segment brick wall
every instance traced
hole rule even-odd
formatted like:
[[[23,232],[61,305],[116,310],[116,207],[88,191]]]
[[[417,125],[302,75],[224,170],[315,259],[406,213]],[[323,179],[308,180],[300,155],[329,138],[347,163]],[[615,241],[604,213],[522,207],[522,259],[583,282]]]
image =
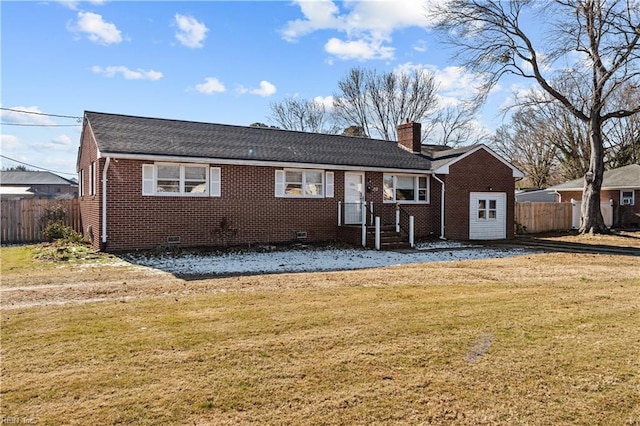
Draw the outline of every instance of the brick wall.
[[[415,238],[426,238],[434,236],[439,236],[440,228],[440,216],[441,184],[430,178],[429,188],[430,192],[430,204],[402,204],[402,209],[409,214],[414,216],[415,234]],[[367,172],[365,175],[365,185],[371,189],[366,192],[366,202],[374,201],[373,202],[377,209],[374,215],[381,216],[381,225],[391,224],[395,224],[395,217],[396,203],[383,203],[383,173],[375,172]]]
[[[221,197],[186,197],[142,196],[142,161],[119,160],[110,164],[109,172],[107,229],[108,233],[108,250],[113,251],[150,248],[167,244],[167,237],[179,237],[181,246],[191,247],[204,246],[225,246],[288,242],[296,240],[296,231],[307,231],[307,241],[327,241],[336,239],[337,213],[337,203],[342,197],[343,178],[340,173],[335,173],[335,198],[301,199],[275,197],[275,167],[223,165],[210,164],[221,169]]]
[[[507,196],[507,212],[506,223],[507,239],[514,238],[515,192],[515,183],[512,169],[507,166],[485,150],[481,149],[474,153],[456,162],[450,166],[448,175],[439,176],[445,183],[445,238],[464,240],[469,239],[469,204],[471,192],[505,192]],[[436,182],[432,179],[432,185]]]
[[[142,165],[150,162],[119,159],[111,161],[108,172],[107,217],[108,251],[122,251],[138,249],[148,249],[168,244],[167,237],[179,237],[181,247],[250,245],[296,241],[296,231],[305,231],[309,242],[333,241],[337,239],[337,202],[344,200],[344,171],[334,171],[334,197],[313,199],[275,198],[275,167],[209,164],[221,168],[221,197],[174,197],[142,195]],[[407,205],[402,207],[415,216],[416,238],[424,238],[439,232],[440,186],[431,182],[431,204]],[[101,222],[101,181],[95,196],[86,195],[80,199],[85,233],[92,227],[94,236],[94,247],[100,248]],[[366,193],[366,200],[376,203],[377,214],[383,216],[383,222],[392,223],[396,204],[383,204],[383,172],[366,172],[365,182],[369,189]],[[85,188],[89,185],[88,175],[89,165],[96,154],[95,146],[87,134],[82,145],[80,167],[85,169]],[[100,181],[105,159],[100,159],[97,172]]]
[[[88,128],[85,128],[81,142],[78,166],[78,170],[84,170],[84,182],[79,182],[78,194],[82,224],[83,234],[87,240],[91,241],[93,248],[100,249],[100,237],[101,233],[100,222],[100,196],[102,189],[100,184],[102,167],[104,163],[104,159],[99,162],[96,161],[97,155],[97,146]],[[95,161],[97,165],[96,175],[98,178],[96,185],[97,192],[94,196],[89,195],[89,182],[90,164]],[[80,193],[80,186],[84,186],[85,190],[84,197]]]
[[[620,206],[621,196],[621,190],[601,190],[600,196],[600,200],[606,202],[613,199],[614,205],[614,227],[638,226],[640,223],[640,190],[635,190],[635,206]],[[584,192],[580,191],[564,191],[560,192],[562,202],[570,202],[572,199],[577,200],[581,200]]]

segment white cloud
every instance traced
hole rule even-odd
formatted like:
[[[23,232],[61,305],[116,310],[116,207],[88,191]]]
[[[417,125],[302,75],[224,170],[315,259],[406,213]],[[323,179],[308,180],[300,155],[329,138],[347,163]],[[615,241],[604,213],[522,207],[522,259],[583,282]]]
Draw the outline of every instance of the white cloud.
[[[59,3],[65,7],[72,10],[78,10],[78,7],[81,2],[80,1],[76,1],[58,0],[58,4]],[[106,0],[89,0],[87,2],[93,5],[99,6],[104,4]]]
[[[264,97],[268,97],[274,95],[277,90],[276,86],[269,82],[265,80],[260,82],[260,87],[255,89],[248,89],[243,86],[239,86],[237,90],[241,94],[251,94],[260,96]]]
[[[176,39],[184,46],[192,48],[202,48],[204,39],[206,38],[206,34],[209,30],[205,25],[194,18],[186,15],[176,14],[175,16],[175,20],[178,30],[175,35]]]
[[[30,144],[30,147],[38,149],[42,149],[60,151],[71,151],[71,148],[73,148],[73,142],[69,136],[63,134],[53,138],[50,142],[34,143]]]
[[[382,59],[393,59],[395,49],[388,45],[392,40],[390,35],[396,30],[413,26],[426,27],[428,22],[425,16],[424,0],[372,1],[349,1],[339,4],[344,7],[342,12],[334,1],[326,0],[313,1],[299,0],[293,2],[299,6],[304,18],[289,21],[281,31],[282,37],[286,40],[292,42],[303,36],[318,30],[333,30],[341,32],[347,36],[344,40],[334,37],[330,38],[325,45],[325,51],[343,60],[354,59],[361,60]]]
[[[217,78],[209,77],[205,79],[205,83],[200,84],[196,85],[196,89],[198,92],[206,94],[221,93],[226,91],[224,84],[220,82]]]
[[[113,77],[117,74],[121,74],[126,80],[160,80],[164,75],[160,72],[152,70],[147,71],[142,69],[132,70],[124,66],[109,66],[105,68],[98,66],[93,66],[91,71],[97,74],[101,74],[107,77]]]
[[[45,125],[51,125],[55,124],[50,118],[45,115],[40,115],[44,113],[36,106],[27,107],[25,106],[15,106],[10,108],[10,110],[0,110],[0,118],[5,122],[15,124]]]
[[[363,40],[343,41],[336,38],[331,38],[325,45],[325,51],[330,54],[335,56],[343,60],[349,60],[353,59],[358,60],[385,59],[392,59],[394,56],[394,48],[387,46],[383,46],[380,40],[369,41]]]
[[[422,53],[426,52],[428,49],[428,45],[426,41],[424,40],[419,40],[411,47],[416,51]]]
[[[16,136],[12,135],[5,134],[1,134],[0,137],[0,142],[2,146],[2,150],[5,152],[12,151],[20,147],[20,142],[18,138]]]
[[[70,28],[71,31],[85,33],[91,41],[106,45],[122,42],[121,32],[113,23],[105,22],[101,15],[89,12],[84,12],[80,11],[77,16],[77,22],[75,26]]]
[[[329,111],[333,110],[333,107],[334,97],[330,95],[325,97],[320,96],[316,96],[313,100],[316,104],[323,105],[325,109],[325,111]]]

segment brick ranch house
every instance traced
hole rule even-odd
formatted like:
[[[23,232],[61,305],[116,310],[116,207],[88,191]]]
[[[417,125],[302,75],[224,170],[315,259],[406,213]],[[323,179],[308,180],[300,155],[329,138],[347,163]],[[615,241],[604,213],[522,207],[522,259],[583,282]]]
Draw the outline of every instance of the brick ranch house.
[[[640,227],[640,164],[632,164],[604,172],[600,195],[601,203],[611,206],[612,210],[608,226],[619,227]],[[580,225],[580,206],[585,178],[579,178],[548,188],[548,192],[559,194],[558,202],[573,202],[575,206],[573,222],[574,228]],[[605,214],[605,223],[608,218]]]
[[[420,123],[408,123],[398,126],[399,142],[332,135],[100,113],[86,111],[77,163],[80,204],[84,235],[97,248],[107,251],[146,249],[172,244],[184,247],[248,245],[291,242],[301,238],[308,242],[343,241],[359,244],[362,236],[368,246],[372,244],[371,225],[377,216],[382,226],[396,223],[406,230],[408,217],[412,217],[414,238],[441,237],[451,239],[506,239],[514,237],[514,179],[523,178],[522,173],[484,145],[444,150],[421,145]]]

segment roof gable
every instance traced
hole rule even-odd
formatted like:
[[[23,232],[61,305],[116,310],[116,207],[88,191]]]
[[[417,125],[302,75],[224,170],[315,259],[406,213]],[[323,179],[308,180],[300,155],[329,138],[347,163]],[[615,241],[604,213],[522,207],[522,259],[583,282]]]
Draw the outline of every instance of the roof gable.
[[[456,149],[441,151],[434,153],[432,165],[435,174],[449,174],[449,170],[450,166],[467,157],[472,155],[480,150],[484,150],[511,169],[514,178],[523,178],[525,177],[524,173],[511,164],[484,144],[478,144]]]
[[[210,159],[315,164],[429,171],[432,163],[426,156],[409,153],[395,142],[346,136],[310,133],[258,127],[247,127],[187,121],[140,117],[92,112],[86,112],[86,126],[90,126],[102,156],[117,155],[160,156]]]
[[[603,176],[602,189],[640,188],[640,164],[633,164],[614,169],[605,171]],[[583,190],[584,184],[584,178],[579,178],[548,188],[560,191],[568,191]]]

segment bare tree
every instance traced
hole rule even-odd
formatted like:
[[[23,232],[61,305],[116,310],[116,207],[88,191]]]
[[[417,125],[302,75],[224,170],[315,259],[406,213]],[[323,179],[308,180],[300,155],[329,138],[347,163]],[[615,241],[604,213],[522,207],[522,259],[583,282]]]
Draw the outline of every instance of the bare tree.
[[[635,0],[558,0],[545,2],[528,0],[499,1],[495,0],[447,0],[435,3],[428,12],[437,29],[457,48],[457,57],[470,69],[488,75],[484,95],[507,73],[533,80],[558,103],[587,125],[590,148],[589,168],[584,177],[581,232],[606,232],[600,209],[600,192],[604,170],[605,151],[604,147],[603,126],[609,120],[627,117],[640,112],[640,8]],[[558,86],[553,83],[555,65],[568,62],[573,56],[579,60],[579,66],[564,74],[580,82],[577,86],[584,89],[576,103]],[[609,100],[623,88],[632,89],[635,94],[635,102],[630,108],[616,109]],[[532,20],[541,17],[538,29],[549,21],[549,36],[540,42],[527,32]]]
[[[388,72],[380,73],[375,70],[367,70],[360,68],[353,68],[338,83],[338,91],[334,96],[334,114],[339,121],[346,125],[355,125],[363,128],[367,135],[379,137],[386,140],[397,140],[397,126],[405,120],[416,121],[421,121],[435,109],[437,102],[435,81],[433,75],[424,70],[416,69],[410,72]]]
[[[470,100],[460,102],[456,105],[451,105],[438,108],[427,120],[423,128],[427,130],[424,133],[423,138],[431,138],[436,144],[454,147],[462,145],[474,144],[486,142],[491,138],[488,133],[476,125],[476,118],[481,104]]]
[[[293,97],[288,97],[279,102],[275,102],[270,105],[271,112],[270,119],[274,121],[281,129],[309,132],[335,134],[338,130],[337,126],[332,123],[331,116],[326,110],[325,106],[321,103],[311,100],[300,99]]]
[[[538,188],[544,188],[555,183],[553,177],[558,149],[554,144],[549,141],[549,132],[548,123],[533,107],[525,107],[520,109],[513,114],[509,123],[503,125],[498,128],[492,142],[494,149],[508,159],[513,164],[525,173],[530,186]]]

